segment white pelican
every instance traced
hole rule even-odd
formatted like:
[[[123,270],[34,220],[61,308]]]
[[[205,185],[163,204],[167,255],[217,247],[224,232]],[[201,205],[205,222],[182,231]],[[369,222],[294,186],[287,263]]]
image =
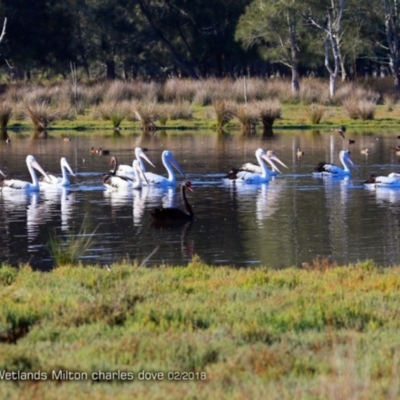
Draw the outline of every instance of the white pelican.
[[[322,162],[317,165],[312,173],[315,177],[330,176],[347,176],[351,175],[350,165],[351,166],[358,170],[358,167],[354,163],[350,156],[350,151],[346,150],[342,150],[339,154],[340,161],[343,165],[344,169],[341,168],[333,164]]]
[[[399,174],[392,173],[388,176],[379,176],[371,175],[367,180],[363,182],[365,186],[370,187],[394,187],[399,188],[400,186],[400,180],[394,176],[391,174],[397,175]]]
[[[119,176],[114,173],[103,174],[103,183],[107,188],[112,189],[119,189],[123,190],[134,189],[142,189],[142,178],[145,182],[147,181],[146,177],[141,169],[137,160],[134,160],[133,165],[136,170],[136,178],[132,179],[128,177]],[[111,158],[111,163],[114,163],[114,170],[116,170],[117,162],[116,156]]]
[[[123,164],[119,165],[116,172],[116,175],[128,177],[132,179],[136,178],[136,172],[132,162],[132,166]],[[148,163],[154,167],[156,167],[154,165],[149,159],[144,152],[142,148],[136,146],[135,150],[135,154],[136,160],[137,160],[142,171],[145,172],[146,170],[145,166],[142,160],[142,158],[148,162]]]
[[[246,171],[258,174],[262,174],[263,170],[262,169],[262,164],[264,164],[265,163],[262,159],[260,164],[258,165],[251,163],[246,163],[241,166],[240,169]],[[269,156],[275,156],[275,160],[286,168],[288,168],[275,154],[273,150],[269,150],[265,153]],[[277,175],[279,173],[281,173],[277,167],[274,164],[271,171],[269,172],[273,175]]]
[[[61,157],[60,162],[62,174],[61,178],[49,173],[48,172],[48,177],[43,176],[39,178],[40,187],[42,188],[46,188],[58,186],[58,187],[65,186],[69,186],[70,182],[67,175],[67,169],[73,177],[74,176],[75,176],[72,170],[65,157]]]
[[[175,174],[172,167],[175,167],[183,176],[187,176],[186,175],[177,161],[169,150],[164,150],[162,154],[162,161],[164,166],[168,172],[168,178],[154,173],[148,172],[144,173],[147,179],[148,185],[175,185],[176,181]]]
[[[49,179],[47,174],[32,155],[28,155],[26,158],[26,163],[30,174],[32,179],[32,183],[16,179],[6,179],[0,178],[0,190],[19,190],[28,192],[39,191],[39,182],[36,174],[34,170],[35,169],[42,173],[45,177]]]
[[[233,169],[225,176],[224,180],[228,182],[249,183],[260,183],[269,181],[273,176],[271,171],[267,167],[263,160],[267,161],[271,166],[274,169],[278,170],[273,161],[279,158],[271,151],[266,153],[263,149],[260,148],[256,150],[255,155],[262,169],[262,173],[260,174],[239,169]]]

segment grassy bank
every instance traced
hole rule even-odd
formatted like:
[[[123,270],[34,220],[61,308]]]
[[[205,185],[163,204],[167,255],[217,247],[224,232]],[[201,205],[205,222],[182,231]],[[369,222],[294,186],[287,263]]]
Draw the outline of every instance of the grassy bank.
[[[400,360],[400,267],[381,269],[368,262],[341,267],[325,266],[323,261],[305,270],[290,268],[285,270],[213,268],[195,258],[187,267],[143,268],[131,265],[113,265],[109,270],[96,267],[60,267],[49,273],[32,272],[29,268],[13,269],[4,265],[0,270],[0,375],[6,370],[18,373],[39,371],[46,376],[34,381],[1,380],[0,391],[1,398],[60,399],[108,398],[193,399],[262,399],[394,399],[399,397],[398,371]],[[76,377],[88,379],[74,380],[59,376],[61,371],[77,372]],[[170,375],[170,371],[182,371],[185,375]],[[148,381],[143,380],[143,371],[147,372]],[[175,381],[171,378],[189,378]]]
[[[167,129],[212,129],[241,130],[245,133],[254,133],[255,129],[268,134],[272,128],[311,128],[326,129],[343,125],[354,128],[365,129],[380,127],[397,127],[400,116],[399,94],[393,91],[393,83],[386,79],[379,78],[354,82],[338,82],[338,90],[334,96],[329,96],[328,80],[308,78],[301,79],[301,90],[297,93],[292,93],[290,80],[250,78],[246,80],[214,79],[194,80],[172,78],[164,82],[125,81],[80,83],[74,86],[70,80],[51,82],[10,83],[3,86],[0,92],[0,129],[47,131],[51,129],[120,129],[149,131]]]

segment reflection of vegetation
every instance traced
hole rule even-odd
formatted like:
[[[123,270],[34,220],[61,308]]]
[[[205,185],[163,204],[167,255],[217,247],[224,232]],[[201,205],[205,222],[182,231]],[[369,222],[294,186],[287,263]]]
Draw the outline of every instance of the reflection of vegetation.
[[[158,398],[169,392],[172,398],[196,398],[200,390],[204,398],[262,398],[267,391],[280,399],[308,398],[311,390],[314,398],[323,398],[334,389],[337,398],[387,398],[381,394],[393,391],[397,381],[400,316],[398,312],[400,267],[379,268],[369,260],[338,268],[321,259],[308,269],[292,268],[285,269],[210,267],[196,257],[185,267],[142,268],[125,262],[108,268],[66,266],[47,273],[34,272],[28,268],[14,269],[7,266],[0,267],[0,338],[2,353],[0,368],[6,371],[30,372],[47,371],[47,381],[35,385],[35,398],[48,398],[49,391],[57,398],[84,399],[90,389],[91,398],[108,398],[110,392],[116,398]],[[14,381],[4,380],[0,386],[0,397],[5,398],[27,398],[32,392],[32,384],[16,385]],[[51,371],[85,371],[88,379],[77,379],[69,384],[51,380]],[[164,377],[153,384],[139,378],[140,371],[164,371]],[[185,385],[179,380],[168,378],[168,371],[184,371],[192,380]],[[133,373],[132,378],[121,374]],[[99,371],[110,374],[100,376]]]
[[[97,228],[91,233],[87,233],[85,229],[85,219],[78,233],[69,235],[65,238],[61,238],[55,234],[51,234],[49,240],[48,245],[49,251],[53,258],[57,266],[64,265],[78,264],[81,257],[94,245],[95,241],[94,236]]]
[[[11,105],[7,102],[2,102],[0,105],[0,127],[3,132],[7,127],[12,115],[12,109]]]

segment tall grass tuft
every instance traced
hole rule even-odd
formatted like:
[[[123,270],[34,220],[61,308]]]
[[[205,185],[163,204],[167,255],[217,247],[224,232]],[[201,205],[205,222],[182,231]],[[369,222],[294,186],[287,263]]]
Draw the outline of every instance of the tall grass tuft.
[[[97,228],[91,233],[87,233],[85,226],[85,220],[84,220],[78,233],[76,234],[72,234],[63,239],[54,234],[50,234],[47,246],[51,255],[53,258],[56,266],[71,265],[79,265],[79,259],[96,243],[94,238]]]
[[[123,121],[128,115],[128,106],[126,102],[121,103],[111,102],[107,102],[99,106],[98,110],[102,119],[106,121],[111,121],[114,129],[118,129]]]
[[[279,100],[265,100],[267,101],[258,102],[255,108],[259,118],[261,120],[263,127],[263,136],[269,136],[273,134],[272,130],[275,120],[281,117],[281,105]]]
[[[32,121],[35,131],[40,132],[46,131],[50,123],[56,119],[56,114],[52,111],[51,111],[50,107],[47,103],[43,102],[42,103],[28,104],[26,107],[26,117]]]
[[[193,114],[189,101],[178,101],[178,102],[170,104],[169,111],[169,118],[172,120],[179,120],[177,119],[185,120],[189,120],[192,118]]]
[[[376,102],[372,100],[367,99],[353,98],[347,98],[343,103],[343,108],[346,114],[352,119],[372,120],[374,119],[376,107]]]
[[[157,103],[153,102],[142,102],[144,103],[139,103],[135,106],[134,111],[134,118],[141,123],[143,131],[149,131],[157,129],[155,123],[159,116],[159,112]]]
[[[4,101],[0,106],[0,126],[1,130],[5,130],[7,127],[12,115],[13,110],[12,109],[11,105],[6,101]]]
[[[306,107],[306,113],[309,119],[311,124],[319,124],[321,121],[326,109],[325,108],[324,106],[316,103],[313,103]]]
[[[217,124],[217,129],[220,130],[224,129],[224,128],[229,122],[229,121],[233,119],[235,112],[233,104],[224,100],[217,100],[213,101],[212,106],[216,120]]]
[[[375,115],[376,105],[377,104],[373,101],[369,100],[359,100],[358,105],[358,111],[359,115],[362,120],[373,120]]]
[[[259,120],[259,111],[253,104],[247,103],[249,104],[241,104],[236,107],[235,113],[235,117],[238,119],[242,126],[242,131],[244,135],[247,135],[255,133],[256,125]]]

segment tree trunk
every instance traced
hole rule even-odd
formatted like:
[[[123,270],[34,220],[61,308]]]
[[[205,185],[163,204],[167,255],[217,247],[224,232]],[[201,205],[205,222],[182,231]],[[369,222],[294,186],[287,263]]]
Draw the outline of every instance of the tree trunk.
[[[107,67],[106,74],[107,80],[114,80],[116,79],[115,64],[114,60],[110,60],[106,61],[106,69]]]
[[[300,89],[299,79],[298,64],[298,50],[296,30],[296,25],[291,23],[290,28],[290,37],[291,63],[292,85],[292,93],[296,95],[299,93]]]
[[[336,92],[336,78],[337,78],[335,74],[330,74],[329,79],[329,91],[330,97],[334,97],[334,96]]]
[[[292,93],[297,95],[300,91],[299,76],[297,65],[293,64],[292,65],[291,71],[292,73],[292,82],[291,80],[292,86]]]

